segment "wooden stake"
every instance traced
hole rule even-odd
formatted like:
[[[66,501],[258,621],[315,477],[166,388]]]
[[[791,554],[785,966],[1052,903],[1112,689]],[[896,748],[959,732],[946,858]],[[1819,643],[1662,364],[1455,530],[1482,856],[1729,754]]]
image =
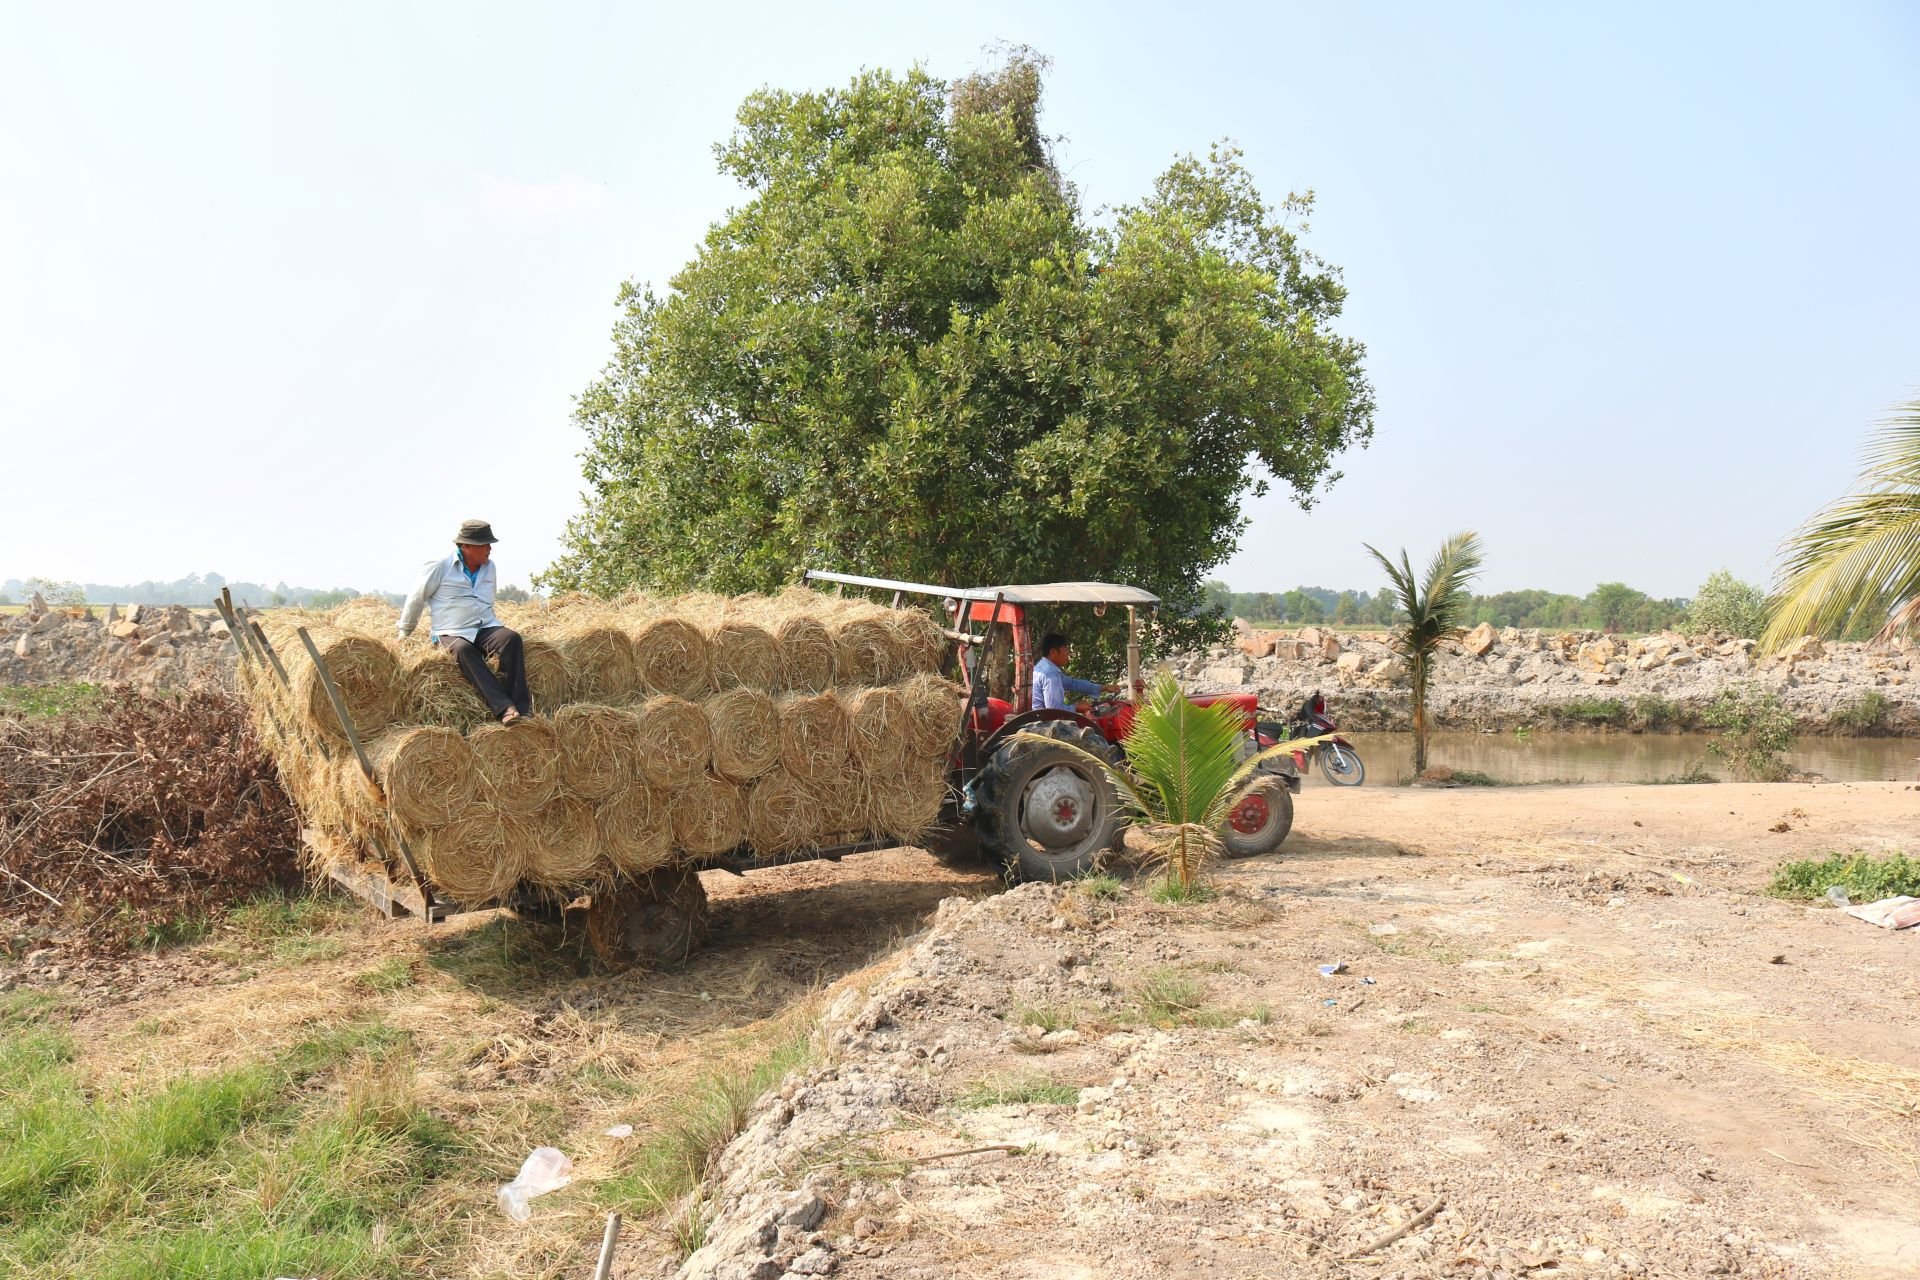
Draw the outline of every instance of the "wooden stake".
[[[621,1216],[617,1211],[608,1214],[598,1261],[593,1276],[593,1280],[609,1280],[614,1251],[621,1230]]]

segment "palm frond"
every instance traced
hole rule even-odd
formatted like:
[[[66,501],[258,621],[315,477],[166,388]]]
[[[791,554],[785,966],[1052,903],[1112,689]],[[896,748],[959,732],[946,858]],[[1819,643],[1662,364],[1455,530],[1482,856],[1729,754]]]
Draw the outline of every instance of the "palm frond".
[[[1141,779],[1145,789],[1158,794],[1162,802],[1157,811],[1143,814],[1149,821],[1172,824],[1200,822],[1235,772],[1243,728],[1238,713],[1224,704],[1200,708],[1187,700],[1172,675],[1163,674],[1150,686],[1145,704],[1135,717],[1126,742],[1132,771]]]
[[[1803,634],[1825,635],[1843,631],[1885,607],[1888,601],[1910,601],[1920,594],[1920,399],[1904,404],[1867,445],[1858,491],[1834,502],[1799,529],[1784,547],[1780,589],[1770,603],[1768,624],[1761,641],[1764,651],[1776,651]],[[1890,637],[1920,620],[1905,604],[1886,620],[1881,635]]]
[[[1253,774],[1266,762],[1277,757],[1313,749],[1337,736],[1329,734],[1288,740],[1262,750],[1242,761],[1208,813],[1206,825],[1217,828],[1225,822],[1227,816],[1242,797],[1249,785]]]

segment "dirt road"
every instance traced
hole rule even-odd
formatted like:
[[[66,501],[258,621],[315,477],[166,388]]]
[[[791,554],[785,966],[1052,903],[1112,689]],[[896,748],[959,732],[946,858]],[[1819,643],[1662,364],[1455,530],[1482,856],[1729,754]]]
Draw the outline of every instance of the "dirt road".
[[[1882,849],[1910,839],[1920,794],[1897,784],[1319,792],[1281,858],[1228,867],[1218,903],[1160,907],[1132,890],[1113,902],[1040,886],[943,913],[930,938],[833,1023],[838,1057],[760,1118],[728,1155],[722,1217],[685,1275],[803,1274],[831,1264],[844,1276],[1906,1276],[1920,1273],[1920,938],[1886,933],[1831,911],[1758,895],[1780,860],[1840,849]],[[1437,1203],[1434,1214],[1395,1242],[1365,1250]]]

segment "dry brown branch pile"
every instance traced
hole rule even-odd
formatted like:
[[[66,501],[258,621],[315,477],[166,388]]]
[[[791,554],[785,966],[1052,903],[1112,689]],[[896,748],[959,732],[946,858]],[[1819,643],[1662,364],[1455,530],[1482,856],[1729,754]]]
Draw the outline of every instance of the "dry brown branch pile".
[[[79,928],[96,945],[110,945],[129,934],[129,922],[166,919],[234,901],[268,886],[292,882],[298,874],[298,820],[242,703],[220,687],[208,684],[159,698],[121,689],[84,714],[42,719],[0,718],[0,909],[12,916],[58,918]]]

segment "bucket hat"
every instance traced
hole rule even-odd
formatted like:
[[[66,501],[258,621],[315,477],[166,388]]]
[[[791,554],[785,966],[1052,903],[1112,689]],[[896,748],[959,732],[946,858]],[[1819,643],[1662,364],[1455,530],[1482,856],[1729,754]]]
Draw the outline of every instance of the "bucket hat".
[[[456,544],[469,545],[493,544],[498,541],[487,521],[471,519],[462,522],[455,540]]]

